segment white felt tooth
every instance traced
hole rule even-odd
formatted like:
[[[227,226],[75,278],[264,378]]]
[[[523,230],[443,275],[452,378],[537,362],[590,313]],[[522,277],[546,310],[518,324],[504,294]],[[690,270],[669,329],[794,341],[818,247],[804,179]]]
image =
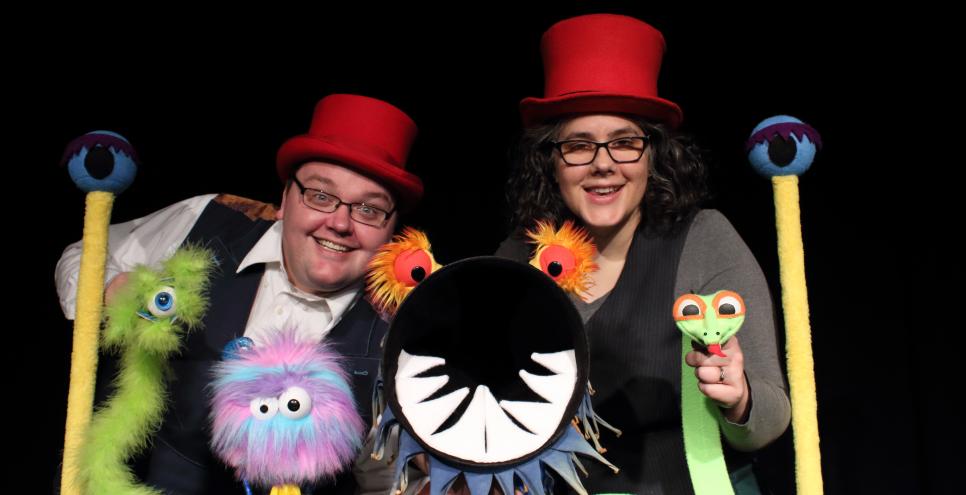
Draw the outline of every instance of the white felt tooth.
[[[559,403],[544,403],[524,401],[505,401],[499,401],[499,405],[528,429],[545,440],[555,432],[567,403],[563,401]]]
[[[461,417],[453,426],[437,434],[422,436],[423,440],[430,446],[459,458],[480,462],[486,462],[485,447],[485,405],[484,398],[486,386],[477,386],[469,405]],[[453,408],[446,411],[452,412]],[[407,418],[411,417],[407,412]]]
[[[398,359],[396,377],[397,381],[401,378],[410,378],[433,367],[445,364],[445,359],[440,357],[415,355],[410,354],[403,350],[400,354]]]
[[[486,457],[489,462],[493,462],[521,457],[540,448],[550,436],[534,434],[522,429],[514,423],[488,390],[485,399],[487,420],[486,425],[487,448]],[[551,428],[551,434],[555,428],[556,423]],[[544,417],[543,421],[548,423],[548,418]]]
[[[566,350],[553,353],[531,353],[531,359],[557,374],[576,375],[576,359],[574,350]]]
[[[406,395],[397,395],[402,411],[417,435],[424,440],[428,440],[432,435],[447,419],[469,393],[468,387],[463,387],[448,394],[433,400],[424,402],[415,401]]]

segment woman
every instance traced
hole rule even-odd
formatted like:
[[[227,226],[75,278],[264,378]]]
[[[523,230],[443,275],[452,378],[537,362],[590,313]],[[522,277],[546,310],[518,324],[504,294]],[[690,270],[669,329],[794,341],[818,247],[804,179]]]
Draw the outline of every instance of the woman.
[[[601,436],[609,459],[622,469],[616,476],[602,470],[592,473],[586,484],[590,492],[661,493],[688,493],[693,491],[685,455],[681,423],[681,336],[670,313],[676,296],[691,292],[706,295],[725,288],[740,293],[747,304],[747,316],[742,331],[722,348],[725,358],[697,349],[687,354],[686,361],[698,378],[700,392],[719,404],[721,429],[726,443],[737,450],[753,452],[777,438],[788,426],[790,410],[785,383],[780,370],[770,295],[758,264],[737,233],[719,212],[697,208],[704,195],[704,168],[694,146],[673,132],[682,119],[678,106],[657,96],[656,83],[664,48],[662,34],[644,22],[628,17],[602,14],[577,17],[559,22],[548,30],[541,41],[545,72],[545,98],[526,98],[520,105],[525,128],[518,165],[510,181],[509,196],[517,233],[502,244],[497,254],[518,259],[527,258],[527,247],[519,233],[537,221],[574,219],[591,233],[598,250],[592,288],[584,301],[575,301],[585,321],[591,348],[591,381],[596,390],[593,405],[600,416],[623,431],[622,437]]]

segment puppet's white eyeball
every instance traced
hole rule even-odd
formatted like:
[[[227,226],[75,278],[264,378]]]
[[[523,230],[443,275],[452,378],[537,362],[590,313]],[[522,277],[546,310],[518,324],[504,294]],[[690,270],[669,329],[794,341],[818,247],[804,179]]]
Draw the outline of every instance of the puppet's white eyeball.
[[[715,296],[714,302],[714,306],[718,316],[726,318],[731,317],[736,317],[744,315],[746,310],[745,305],[741,296],[734,292],[730,291],[722,291]]]
[[[250,410],[254,418],[261,420],[268,420],[275,416],[279,408],[279,402],[277,398],[271,397],[273,398],[255,398],[250,403]]]
[[[675,302],[673,312],[674,319],[678,321],[694,319],[703,319],[705,315],[705,303],[697,296],[693,294],[686,294],[679,297]]]
[[[174,314],[176,307],[175,289],[168,286],[161,288],[148,298],[147,307],[148,311],[153,315],[157,317],[166,317]]]
[[[305,417],[310,414],[312,407],[311,396],[301,387],[294,386],[289,388],[279,397],[278,402],[281,413],[289,419],[300,419]]]
[[[681,307],[682,316],[700,316],[700,307],[692,302],[689,302]]]

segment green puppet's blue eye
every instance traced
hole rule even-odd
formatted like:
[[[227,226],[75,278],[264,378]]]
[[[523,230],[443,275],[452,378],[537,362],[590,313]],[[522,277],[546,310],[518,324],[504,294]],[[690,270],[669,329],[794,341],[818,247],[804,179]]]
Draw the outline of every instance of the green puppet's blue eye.
[[[133,181],[137,171],[136,154],[132,146],[124,137],[109,131],[93,131],[77,138],[68,144],[62,159],[65,164],[72,179],[79,188],[86,192],[103,191],[118,194],[127,188]]]
[[[159,310],[164,311],[170,310],[173,306],[173,298],[171,294],[167,293],[160,293],[155,296],[155,304]]]
[[[756,126],[746,144],[749,160],[753,168],[761,175],[767,177],[780,176],[801,175],[811,166],[817,151],[822,146],[819,134],[813,128],[796,118],[782,115],[766,119]]]
[[[176,301],[175,294],[175,290],[171,287],[163,287],[152,296],[148,302],[148,311],[156,317],[166,317],[172,315],[175,311],[175,305]]]

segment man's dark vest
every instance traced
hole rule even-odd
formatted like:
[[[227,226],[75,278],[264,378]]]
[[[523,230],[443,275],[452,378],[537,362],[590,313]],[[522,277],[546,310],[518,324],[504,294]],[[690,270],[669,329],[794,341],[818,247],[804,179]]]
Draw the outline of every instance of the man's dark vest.
[[[144,478],[147,483],[173,494],[200,494],[244,493],[241,483],[235,481],[233,471],[215,458],[209,449],[209,395],[210,369],[220,358],[225,344],[243,334],[264,269],[262,264],[250,266],[240,273],[235,273],[242,260],[272,224],[268,215],[256,213],[253,203],[227,196],[219,196],[208,205],[184,242],[208,247],[215,255],[219,265],[211,280],[208,309],[201,329],[190,334],[182,353],[170,361],[172,376],[168,385],[170,399],[163,423],[145,460],[148,470]],[[358,409],[366,424],[371,424],[370,400],[381,357],[380,343],[388,328],[364,299],[359,299],[324,339],[346,358],[347,370],[350,374]],[[314,489],[315,494],[352,493],[355,485],[351,472],[345,472],[332,484]]]

